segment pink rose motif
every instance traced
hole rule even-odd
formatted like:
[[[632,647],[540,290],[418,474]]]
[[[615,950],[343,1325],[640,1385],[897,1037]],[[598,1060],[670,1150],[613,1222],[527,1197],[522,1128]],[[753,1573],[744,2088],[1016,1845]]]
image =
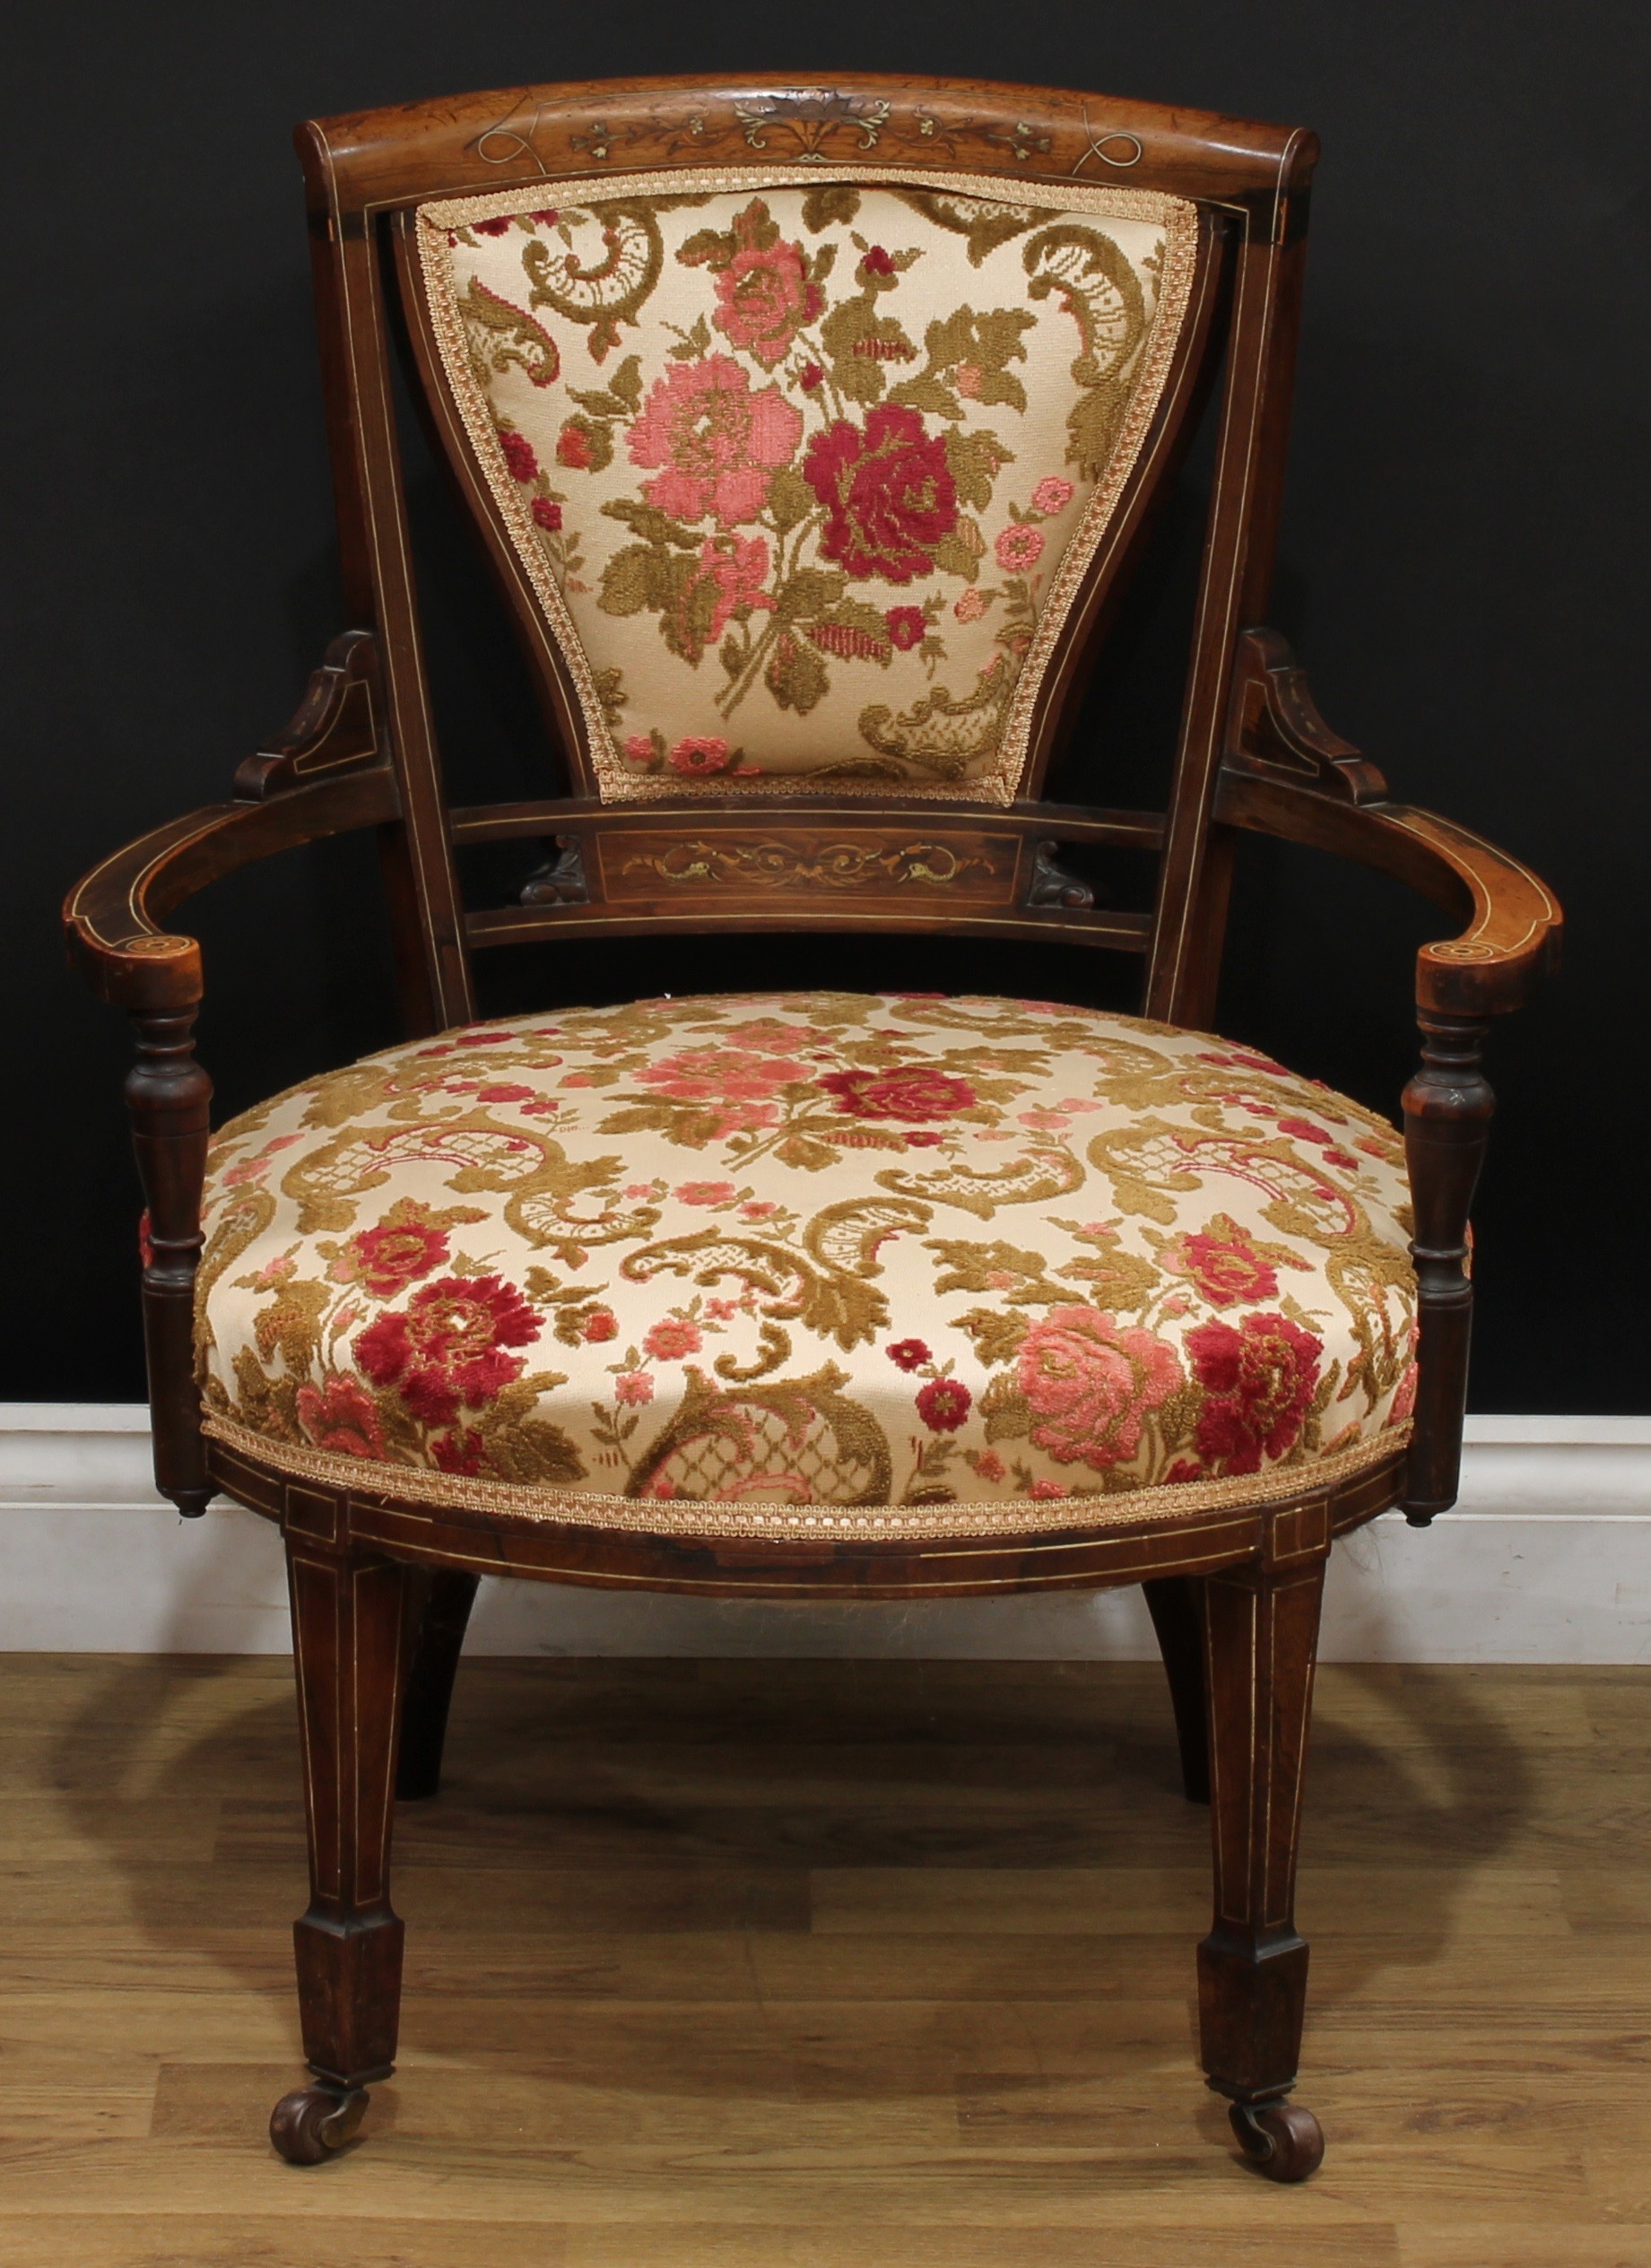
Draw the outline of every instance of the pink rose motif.
[[[743,1103],[769,1101],[785,1084],[807,1077],[805,1066],[787,1058],[738,1047],[712,1045],[688,1049],[641,1068],[638,1080],[675,1101],[691,1102]]]
[[[648,1372],[639,1370],[620,1372],[615,1380],[615,1401],[622,1405],[641,1406],[652,1402],[655,1392],[655,1381]]]
[[[737,610],[774,611],[775,600],[763,588],[769,571],[769,544],[760,537],[743,539],[729,534],[706,538],[700,563],[701,571],[684,594],[684,608],[691,603],[708,576],[717,589],[709,626],[701,633],[700,641],[705,647],[715,644]]]
[[[597,1308],[590,1312],[584,1319],[581,1328],[581,1338],[587,1343],[600,1343],[609,1342],[617,1337],[618,1328],[617,1318],[610,1308]]]
[[[499,432],[499,439],[508,469],[517,482],[531,483],[538,477],[539,468],[536,456],[530,443],[523,434],[514,430],[503,430]]]
[[[764,505],[773,471],[792,460],[803,435],[803,417],[774,385],[752,395],[748,373],[726,355],[714,354],[700,361],[673,363],[665,376],[654,383],[642,413],[630,429],[627,446],[633,464],[660,470],[643,488],[647,502],[675,517],[691,523],[713,513],[723,528],[755,519]]]
[[[1030,1493],[1033,1499],[1041,1501],[1060,1500],[1065,1499],[1069,1493],[1068,1490],[1063,1485],[1051,1480],[1040,1478],[1033,1482]]]
[[[1282,1457],[1297,1439],[1311,1400],[1324,1347],[1317,1337],[1282,1315],[1256,1313],[1244,1316],[1237,1326],[1213,1319],[1188,1334],[1186,1343],[1196,1381],[1207,1390],[1195,1434],[1196,1448],[1207,1465],[1230,1474],[1256,1473],[1263,1461]]]
[[[988,1449],[970,1456],[969,1460],[978,1477],[988,1482],[999,1482],[1005,1477],[1007,1469],[1001,1456],[995,1451]]]
[[[1038,562],[1044,550],[1046,539],[1041,530],[1024,523],[1013,523],[998,534],[994,549],[998,562],[1007,572],[1028,573]]]
[[[714,737],[684,737],[669,751],[668,761],[678,773],[689,777],[710,777],[729,769],[731,752],[726,740]]]
[[[804,475],[829,515],[820,545],[821,555],[857,581],[877,578],[900,586],[934,572],[934,548],[958,526],[956,489],[942,439],[926,435],[920,414],[903,405],[885,402],[869,412],[863,430],[842,419],[811,441],[804,462]]]
[[[965,1080],[938,1071],[925,1064],[908,1064],[880,1071],[860,1070],[828,1074],[818,1080],[821,1088],[837,1096],[839,1112],[865,1118],[919,1121],[949,1117],[976,1106],[978,1096]]]
[[[967,1420],[972,1403],[970,1390],[960,1382],[952,1378],[932,1379],[920,1389],[916,1398],[917,1412],[931,1432],[951,1432],[958,1430]]]
[[[927,630],[927,623],[922,609],[915,606],[904,606],[886,610],[885,621],[891,642],[898,651],[908,651],[920,644]]]
[[[689,1181],[678,1186],[672,1193],[677,1201],[688,1205],[706,1207],[721,1205],[733,1200],[736,1195],[735,1185],[729,1181]]]
[[[1393,1401],[1386,1423],[1392,1427],[1402,1424],[1412,1416],[1416,1402],[1420,1374],[1418,1366],[1412,1361],[1401,1379]]]
[[[987,602],[985,596],[977,587],[970,586],[960,595],[952,609],[955,619],[961,622],[971,622],[980,618],[986,612]]]
[[[1019,1381],[1034,1416],[1030,1438],[1062,1464],[1082,1462],[1099,1471],[1127,1462],[1139,1449],[1144,1418],[1185,1383],[1175,1352],[1143,1327],[1123,1328],[1116,1316],[1085,1306],[1056,1308],[1029,1330],[1020,1354]]]
[[[320,1388],[308,1384],[300,1387],[296,1399],[297,1414],[306,1434],[318,1447],[337,1454],[374,1461],[385,1461],[387,1455],[382,1429],[374,1400],[355,1378],[335,1373],[327,1375]]]
[[[654,1325],[643,1340],[644,1351],[654,1360],[677,1360],[699,1351],[702,1343],[701,1333],[691,1323],[675,1318],[665,1318]]]
[[[954,380],[957,392],[966,399],[979,398],[985,375],[979,366],[966,362],[958,366],[954,373]]]
[[[638,763],[650,763],[655,756],[654,743],[647,734],[637,734],[627,736],[623,743],[623,752],[630,760]]]
[[[1074,492],[1073,483],[1059,475],[1050,474],[1039,481],[1032,494],[1032,505],[1039,512],[1047,516],[1057,514],[1070,502]]]
[[[579,470],[590,469],[593,460],[593,451],[588,435],[582,426],[570,421],[563,425],[558,439],[556,451],[557,461],[566,468]]]
[[[797,243],[777,242],[760,249],[751,240],[760,222],[768,219],[766,210],[758,200],[734,221],[734,235],[741,248],[717,279],[717,326],[732,342],[771,370],[786,356],[799,329],[814,321],[824,308],[825,292],[809,277],[802,246]]]

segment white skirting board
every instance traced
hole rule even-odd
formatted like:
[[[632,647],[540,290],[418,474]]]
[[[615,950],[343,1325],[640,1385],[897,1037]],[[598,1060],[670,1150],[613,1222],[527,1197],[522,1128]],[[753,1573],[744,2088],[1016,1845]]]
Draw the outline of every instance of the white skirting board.
[[[1333,1661],[1651,1663],[1651,1418],[1470,1418],[1461,1506],[1421,1533],[1390,1514],[1337,1546],[1328,1582],[1324,1654]],[[183,1522],[155,1494],[150,1481],[147,1412],[141,1405],[0,1403],[0,1650],[254,1653],[288,1651],[290,1635],[280,1544],[266,1521],[222,1500],[200,1521]],[[1139,1590],[928,1603],[795,1606],[628,1594],[486,1578],[473,1621],[470,1650],[489,1655],[1149,1659],[1155,1648]]]

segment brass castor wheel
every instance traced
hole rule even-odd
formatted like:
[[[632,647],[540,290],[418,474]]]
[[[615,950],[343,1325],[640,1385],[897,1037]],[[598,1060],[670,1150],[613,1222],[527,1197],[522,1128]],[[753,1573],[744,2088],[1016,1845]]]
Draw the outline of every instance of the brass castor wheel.
[[[1310,2177],[1321,2164],[1325,2151],[1324,2133],[1314,2115],[1301,2106],[1282,2099],[1257,2105],[1230,2104],[1230,2120],[1236,2137],[1247,2159],[1266,2177],[1282,2183],[1300,2182]]]
[[[369,2099],[364,2089],[341,2090],[317,2085],[291,2092],[280,2100],[270,2116],[270,2137],[276,2152],[288,2162],[296,2165],[317,2165],[339,2151],[359,2129]]]

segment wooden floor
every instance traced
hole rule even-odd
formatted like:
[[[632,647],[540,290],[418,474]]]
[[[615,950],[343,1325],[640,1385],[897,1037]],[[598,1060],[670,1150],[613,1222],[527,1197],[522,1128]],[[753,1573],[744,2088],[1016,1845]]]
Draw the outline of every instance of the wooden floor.
[[[1328,2133],[1325,2168],[1306,2189],[1274,2188],[1241,2165],[1195,2068],[1190,1983],[1206,1908],[1206,1820],[1176,1792],[1167,1706],[1155,1668],[1017,1664],[476,1663],[462,1669],[445,1795],[400,1814],[396,1903],[409,1923],[402,2064],[352,2151],[313,2171],[279,2163],[263,2134],[270,2104],[300,2076],[288,1937],[304,1874],[290,1670],[284,1660],[0,1656],[0,2263],[10,2268],[1651,2268],[1651,1672],[1340,1668],[1323,1674],[1309,1787],[1302,1916],[1315,1958],[1302,2092]]]

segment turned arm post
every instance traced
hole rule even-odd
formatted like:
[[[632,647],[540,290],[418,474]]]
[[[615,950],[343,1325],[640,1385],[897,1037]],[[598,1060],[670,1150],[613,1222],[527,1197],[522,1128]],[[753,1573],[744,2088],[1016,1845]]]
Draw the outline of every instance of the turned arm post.
[[[124,1086],[147,1211],[141,1285],[156,1486],[187,1517],[204,1514],[213,1490],[205,1465],[194,1359],[194,1293],[202,1244],[201,1207],[209,1132],[210,1080],[195,1056],[193,1030],[200,1002],[198,947],[188,938],[154,937],[142,941],[149,957],[169,965],[171,1001],[130,1007],[138,1057]]]
[[[1414,1212],[1412,1254],[1418,1282],[1420,1377],[1403,1506],[1411,1525],[1424,1526],[1456,1500],[1466,1396],[1473,1299],[1468,1221],[1495,1105],[1493,1092],[1479,1065],[1487,1022],[1422,1006],[1417,1015],[1422,1036],[1421,1062],[1403,1094],[1405,1141]]]

